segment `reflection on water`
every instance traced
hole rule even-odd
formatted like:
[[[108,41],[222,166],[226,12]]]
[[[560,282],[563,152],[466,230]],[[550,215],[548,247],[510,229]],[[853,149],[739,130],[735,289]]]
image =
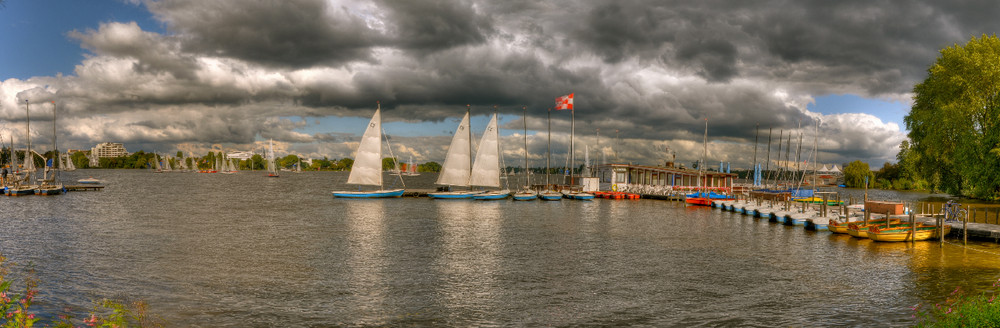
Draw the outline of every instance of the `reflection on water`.
[[[174,326],[329,326],[333,325],[520,326],[640,325],[645,326],[876,326],[912,324],[911,305],[940,302],[957,286],[969,291],[987,290],[1000,276],[1000,247],[995,244],[882,243],[781,225],[738,214],[662,201],[595,200],[587,202],[439,201],[411,198],[380,200],[332,199],[328,190],[341,189],[346,173],[302,173],[269,180],[252,171],[238,174],[154,174],[136,171],[77,171],[108,182],[104,192],[77,192],[62,196],[0,199],[6,210],[0,212],[0,250],[16,262],[34,263],[41,280],[38,308],[50,317],[63,311],[63,304],[78,313],[90,309],[92,299],[120,295],[142,298]],[[406,185],[424,189],[435,181],[433,174],[424,174]]]

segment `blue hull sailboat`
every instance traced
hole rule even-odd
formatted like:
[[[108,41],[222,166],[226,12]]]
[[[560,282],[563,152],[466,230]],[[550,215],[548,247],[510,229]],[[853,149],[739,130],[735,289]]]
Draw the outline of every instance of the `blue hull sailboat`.
[[[366,130],[359,145],[355,159],[347,183],[349,184],[382,186],[383,182],[382,175],[381,118],[379,105]],[[401,197],[405,189],[362,191],[359,185],[359,191],[332,191],[333,197],[350,198],[380,198]]]
[[[484,133],[480,143],[469,181],[469,186],[475,186],[497,188],[501,188],[501,160],[499,146],[499,138],[498,131],[497,114],[494,113]],[[491,190],[474,196],[473,198],[477,200],[497,200],[509,198],[510,192],[507,188],[499,190]]]
[[[472,168],[471,145],[470,112],[467,108],[467,112],[461,121],[453,137],[437,180],[435,184],[448,186],[449,191],[432,192],[427,195],[432,199],[471,199],[476,195],[483,192],[470,190],[462,191],[453,191],[449,189],[453,186],[469,186],[469,180]]]

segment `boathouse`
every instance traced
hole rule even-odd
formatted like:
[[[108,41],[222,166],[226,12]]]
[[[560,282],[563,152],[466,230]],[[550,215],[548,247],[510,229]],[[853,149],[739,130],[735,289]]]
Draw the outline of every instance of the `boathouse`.
[[[605,164],[597,166],[597,174],[600,184],[600,190],[606,191],[611,190],[639,190],[664,194],[673,191],[687,191],[698,190],[703,185],[705,190],[731,193],[737,174],[714,171],[701,171],[701,181],[699,185],[699,171],[695,170],[675,167],[669,161],[666,166],[649,166],[629,164]]]

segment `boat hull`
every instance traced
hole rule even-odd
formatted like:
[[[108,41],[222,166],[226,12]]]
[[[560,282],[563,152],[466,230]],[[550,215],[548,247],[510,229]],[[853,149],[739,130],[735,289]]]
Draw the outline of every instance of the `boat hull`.
[[[591,200],[595,198],[595,195],[588,193],[567,193],[563,195],[565,196],[563,197],[574,200]]]
[[[558,201],[562,199],[562,194],[552,192],[554,193],[540,193],[538,196],[540,199],[550,201]]]
[[[512,196],[513,199],[517,201],[527,201],[534,200],[538,198],[538,194],[533,192],[521,192],[517,193],[514,193]]]
[[[874,229],[868,232],[868,238],[875,241],[886,242],[896,242],[909,241],[912,232],[911,228],[894,228],[896,229],[878,230]],[[938,233],[939,229],[937,226],[923,226],[921,227],[917,227],[914,235],[913,233],[913,240],[918,241],[926,240],[939,237]],[[952,230],[950,225],[943,226],[945,236]]]
[[[364,191],[336,191],[332,192],[334,197],[347,198],[390,198],[401,197],[405,190],[403,189],[397,189],[393,190]]]
[[[42,195],[46,196],[51,195],[59,195],[64,193],[65,189],[61,186],[52,186],[54,187],[39,188],[34,190],[34,194],[37,195]]]
[[[473,199],[478,200],[500,200],[508,198],[511,194],[508,192],[487,192],[485,193],[481,193],[474,196],[473,195]]]
[[[23,187],[19,188],[7,188],[5,191],[5,195],[10,196],[21,196],[34,195],[35,193],[34,188],[30,188]]]
[[[688,204],[703,206],[710,206],[712,202],[712,199],[708,198],[686,198],[685,201]]]

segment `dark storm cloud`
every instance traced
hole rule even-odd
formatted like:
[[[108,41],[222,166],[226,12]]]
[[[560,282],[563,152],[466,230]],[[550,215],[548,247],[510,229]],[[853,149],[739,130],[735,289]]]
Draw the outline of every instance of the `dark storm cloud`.
[[[173,1],[149,1],[146,6],[174,31],[184,36],[183,45],[191,51],[216,56],[227,56],[275,66],[299,68],[322,64],[338,65],[357,60],[372,60],[372,47],[380,43],[381,36],[369,27],[363,18],[347,12],[347,8],[328,5],[328,1],[316,0],[262,1],[224,0],[220,1],[177,0]]]
[[[477,44],[483,43],[493,30],[492,23],[489,16],[476,12],[471,2],[465,1],[443,0],[416,0],[400,1],[390,0],[380,2],[382,6],[388,9],[390,13],[386,22],[390,30],[389,34],[393,37],[393,46],[423,53],[447,49],[458,46]]]

